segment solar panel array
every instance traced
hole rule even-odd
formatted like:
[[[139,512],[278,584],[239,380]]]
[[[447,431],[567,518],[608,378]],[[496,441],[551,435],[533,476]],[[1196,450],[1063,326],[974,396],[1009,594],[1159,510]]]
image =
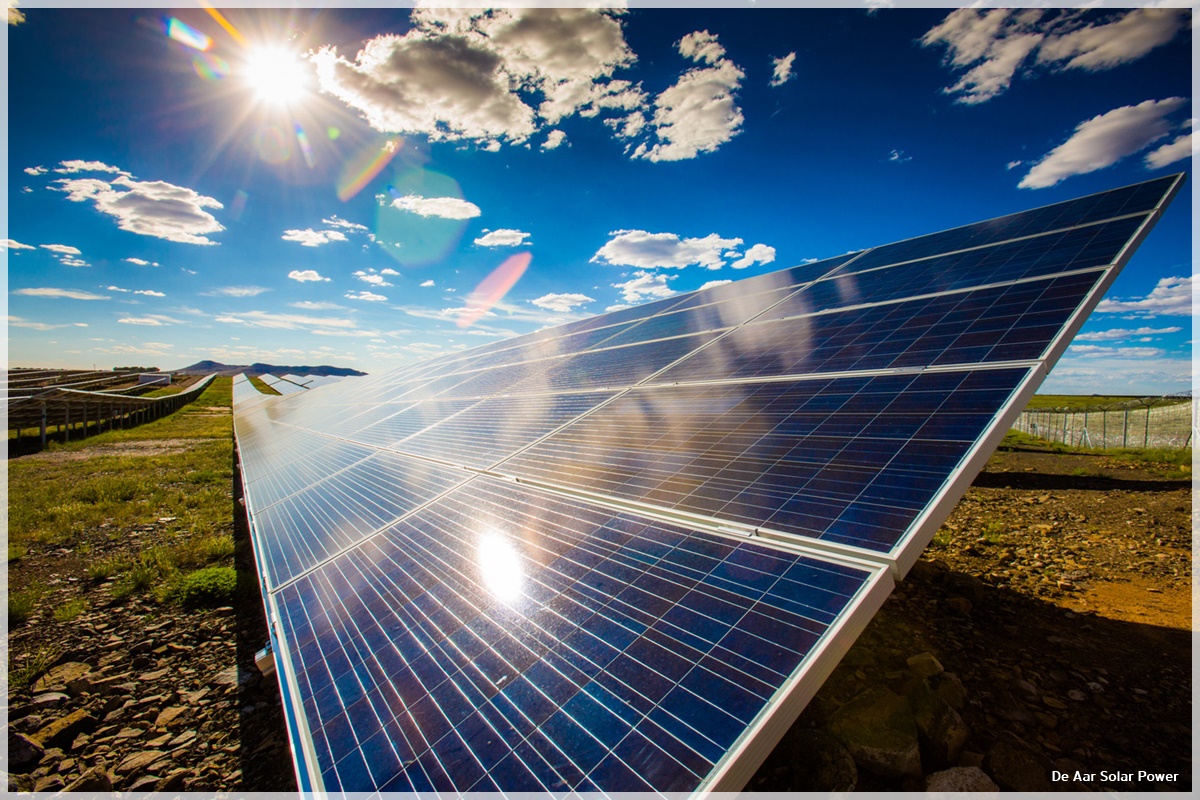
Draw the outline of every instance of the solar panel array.
[[[427,361],[386,374],[303,388],[281,397],[259,395],[244,377],[235,384],[235,423],[252,531],[303,791],[692,791],[740,788],[922,549],[1183,180],[1173,176],[658,301]]]

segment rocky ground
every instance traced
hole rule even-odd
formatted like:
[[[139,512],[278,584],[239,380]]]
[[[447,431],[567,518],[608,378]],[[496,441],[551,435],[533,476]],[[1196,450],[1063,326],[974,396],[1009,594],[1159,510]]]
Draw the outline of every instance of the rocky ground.
[[[997,454],[906,580],[902,582],[748,787],[755,790],[1020,789],[1191,789],[1191,480],[1169,468],[1095,456],[1015,450]],[[9,787],[20,790],[295,790],[276,678],[263,678],[253,663],[266,638],[258,587],[240,586],[236,606],[190,611],[144,599],[110,602],[107,586],[86,580],[86,557],[61,549],[29,553],[10,566],[10,583],[37,579],[54,588],[54,603],[9,634],[10,670],[28,669],[30,659],[44,653],[48,670],[35,684],[9,695]],[[53,607],[84,596],[89,610],[69,622],[55,622]],[[253,575],[245,530],[237,530],[239,575]],[[127,533],[143,544],[163,534],[155,525]],[[1093,778],[1050,784],[1051,770]],[[1174,781],[1139,777],[1138,770],[1179,775]]]
[[[1192,709],[1191,618],[1191,483],[1188,475],[1170,466],[1130,462],[1100,455],[1068,455],[1025,449],[998,452],[922,556],[747,788],[762,790],[1076,790],[1191,790]],[[1072,779],[1052,783],[1053,771],[1067,774]]]

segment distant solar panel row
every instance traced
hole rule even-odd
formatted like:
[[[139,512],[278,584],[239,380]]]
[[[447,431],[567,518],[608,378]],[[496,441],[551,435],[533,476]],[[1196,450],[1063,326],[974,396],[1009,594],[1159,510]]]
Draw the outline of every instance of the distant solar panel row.
[[[302,788],[355,791],[689,791],[739,788],[890,590],[893,576],[906,570],[1176,190],[1183,176],[1171,177],[646,304],[396,370],[266,398],[242,378],[235,382],[235,419],[246,497]]]

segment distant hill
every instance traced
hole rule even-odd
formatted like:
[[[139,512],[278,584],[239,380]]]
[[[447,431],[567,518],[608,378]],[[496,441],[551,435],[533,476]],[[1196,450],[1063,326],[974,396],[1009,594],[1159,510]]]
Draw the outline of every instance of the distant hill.
[[[363,376],[367,373],[348,368],[342,368],[330,366],[287,366],[258,363],[247,365],[229,365],[209,360],[204,360],[175,371],[182,373],[232,375],[245,372],[256,375],[268,373],[281,377],[288,374],[300,376]]]

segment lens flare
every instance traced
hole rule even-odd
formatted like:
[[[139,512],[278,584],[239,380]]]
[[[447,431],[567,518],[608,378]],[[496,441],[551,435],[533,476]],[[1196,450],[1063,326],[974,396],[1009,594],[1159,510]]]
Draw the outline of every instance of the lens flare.
[[[249,197],[248,193],[241,189],[235,192],[234,197],[230,205],[230,217],[236,221],[240,221],[242,215],[246,207]]]
[[[291,157],[291,148],[289,138],[278,128],[272,125],[267,125],[258,130],[254,138],[254,144],[260,158],[268,163],[279,164],[286,162]]]
[[[345,201],[353,197],[369,184],[388,164],[400,150],[404,140],[399,138],[389,138],[378,149],[368,148],[359,152],[343,168],[336,185],[337,195],[340,200]]]
[[[340,129],[334,126],[331,126],[327,128],[326,134],[331,141],[335,141],[340,137],[341,133]]]
[[[229,65],[220,57],[211,53],[200,53],[193,57],[193,68],[200,77],[208,81],[217,81],[226,77],[229,73]]]
[[[505,296],[524,274],[532,259],[531,252],[514,254],[507,259],[481,282],[467,299],[465,308],[457,320],[458,327],[465,329],[473,324]]]
[[[213,42],[211,38],[176,18],[172,17],[166,20],[166,33],[168,37],[184,45],[200,51],[206,51],[212,46]]]
[[[303,157],[307,165],[311,170],[315,165],[313,151],[306,134],[301,125],[297,122],[294,127],[297,140]]]

